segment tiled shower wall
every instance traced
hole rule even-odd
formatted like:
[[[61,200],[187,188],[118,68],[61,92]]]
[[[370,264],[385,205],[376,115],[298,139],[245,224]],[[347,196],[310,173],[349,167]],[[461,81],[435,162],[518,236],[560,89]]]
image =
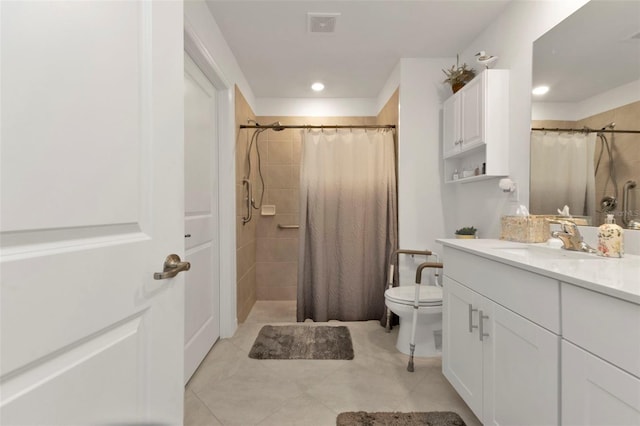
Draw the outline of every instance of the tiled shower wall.
[[[256,234],[257,239],[256,252],[256,288],[258,300],[296,300],[299,232],[297,229],[279,229],[277,224],[288,225],[299,225],[299,185],[300,175],[302,130],[290,129],[278,132],[270,130],[261,133],[259,141],[265,182],[264,205],[275,205],[276,216],[258,216]],[[279,120],[282,124],[341,125],[397,124],[397,92],[377,117],[258,117],[257,121],[264,125]],[[260,187],[258,183],[254,195],[258,197]]]
[[[247,173],[246,154],[249,140],[251,136],[251,131],[246,129],[239,130],[239,124],[247,124],[248,118],[255,119],[254,113],[238,88],[236,86],[235,93],[236,150],[236,256],[237,278],[236,288],[237,292],[237,318],[240,323],[244,322],[256,300],[256,228],[257,218],[254,211],[254,219],[243,226],[242,217],[247,214],[247,210],[242,182],[243,178]],[[256,174],[251,178],[252,186],[256,189]],[[253,160],[254,164],[257,160],[254,153]]]
[[[640,134],[631,134],[617,133],[612,137],[612,133],[605,133],[610,145],[613,141],[615,165],[615,172],[618,190],[618,205],[615,211],[617,224],[621,224],[622,196],[623,184],[629,180],[634,180],[639,183],[634,190],[630,191],[630,200],[629,209],[637,212],[640,208]],[[586,126],[592,129],[599,129],[611,122],[616,122],[615,130],[640,130],[640,101],[632,103],[574,122],[549,120],[536,120],[532,122],[532,127],[562,128],[580,128]],[[605,148],[596,178],[596,210],[600,210],[599,203],[603,195],[614,195],[612,183],[609,179],[609,166],[607,153]],[[600,152],[601,144],[600,138],[596,139],[595,162]],[[603,214],[597,213],[595,226],[604,222]],[[634,219],[639,220],[636,215]]]

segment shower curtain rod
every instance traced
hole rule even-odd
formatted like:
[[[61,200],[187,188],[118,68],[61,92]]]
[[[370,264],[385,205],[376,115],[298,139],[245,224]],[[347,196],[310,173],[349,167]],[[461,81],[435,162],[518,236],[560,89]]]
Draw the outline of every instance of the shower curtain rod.
[[[572,129],[550,128],[531,128],[532,131],[544,131],[563,132],[586,133],[590,133],[594,132],[599,133],[629,133],[633,134],[640,133],[640,130],[611,130],[599,129],[601,130],[593,129]]]
[[[354,129],[358,128],[369,129],[394,129],[397,127],[391,124],[387,125],[281,125],[277,124],[273,125],[247,125],[241,124],[239,129],[275,129],[279,130],[284,129]]]

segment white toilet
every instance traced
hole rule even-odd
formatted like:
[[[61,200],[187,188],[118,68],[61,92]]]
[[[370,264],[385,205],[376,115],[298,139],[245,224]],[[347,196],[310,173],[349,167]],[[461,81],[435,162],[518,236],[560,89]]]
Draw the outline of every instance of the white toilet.
[[[415,340],[415,348],[414,357],[432,357],[441,355],[442,333],[442,301],[443,295],[441,287],[435,285],[421,284]],[[410,355],[410,346],[415,294],[415,284],[390,288],[385,291],[385,305],[400,318],[399,331],[396,347],[400,352]]]

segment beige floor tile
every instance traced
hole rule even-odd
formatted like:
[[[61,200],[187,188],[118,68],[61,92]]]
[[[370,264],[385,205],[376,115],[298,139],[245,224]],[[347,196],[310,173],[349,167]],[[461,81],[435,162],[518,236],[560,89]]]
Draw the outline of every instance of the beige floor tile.
[[[315,399],[306,395],[299,397],[286,402],[281,409],[276,412],[258,424],[261,426],[324,426],[335,425],[337,414]]]
[[[261,328],[267,324],[295,324],[296,301],[257,301],[245,323],[241,324],[233,337],[219,341],[205,359],[189,383],[185,395],[185,424],[238,425],[303,425],[334,426],[337,414],[346,411],[453,411],[458,413],[469,426],[479,425],[478,420],[441,374],[441,358],[415,358],[415,370],[412,374],[406,370],[408,356],[396,351],[397,328],[387,334],[378,321],[348,322],[330,321],[328,325],[344,325],[349,328],[354,346],[355,360],[256,360],[248,358],[248,354]],[[310,326],[327,325],[308,321],[303,324]]]
[[[264,366],[261,361],[247,358],[241,361],[241,365],[236,373],[228,377],[211,383],[197,394],[200,399],[224,425],[249,425],[256,424],[275,412],[287,401],[302,395],[302,390],[297,384],[281,376]]]
[[[184,426],[214,426],[223,425],[215,417],[207,407],[189,388],[185,392],[185,407]]]

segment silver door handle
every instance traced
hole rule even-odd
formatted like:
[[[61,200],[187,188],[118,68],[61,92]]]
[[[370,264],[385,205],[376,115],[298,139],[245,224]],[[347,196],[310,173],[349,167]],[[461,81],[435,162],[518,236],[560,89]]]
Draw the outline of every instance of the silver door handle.
[[[164,264],[164,268],[162,273],[154,273],[154,279],[159,280],[175,277],[179,272],[186,271],[190,270],[190,262],[182,262],[179,256],[175,254],[170,254],[165,260]]]
[[[483,325],[483,321],[484,319],[488,319],[489,317],[488,315],[484,315],[482,310],[480,310],[479,313],[479,338],[482,342],[484,337],[489,337],[489,333],[484,333]]]
[[[474,327],[472,320],[472,313],[478,311],[478,309],[474,309],[472,308],[472,304],[468,304],[468,314],[469,328],[469,332],[472,333],[474,331],[472,330],[479,327],[476,324]]]

